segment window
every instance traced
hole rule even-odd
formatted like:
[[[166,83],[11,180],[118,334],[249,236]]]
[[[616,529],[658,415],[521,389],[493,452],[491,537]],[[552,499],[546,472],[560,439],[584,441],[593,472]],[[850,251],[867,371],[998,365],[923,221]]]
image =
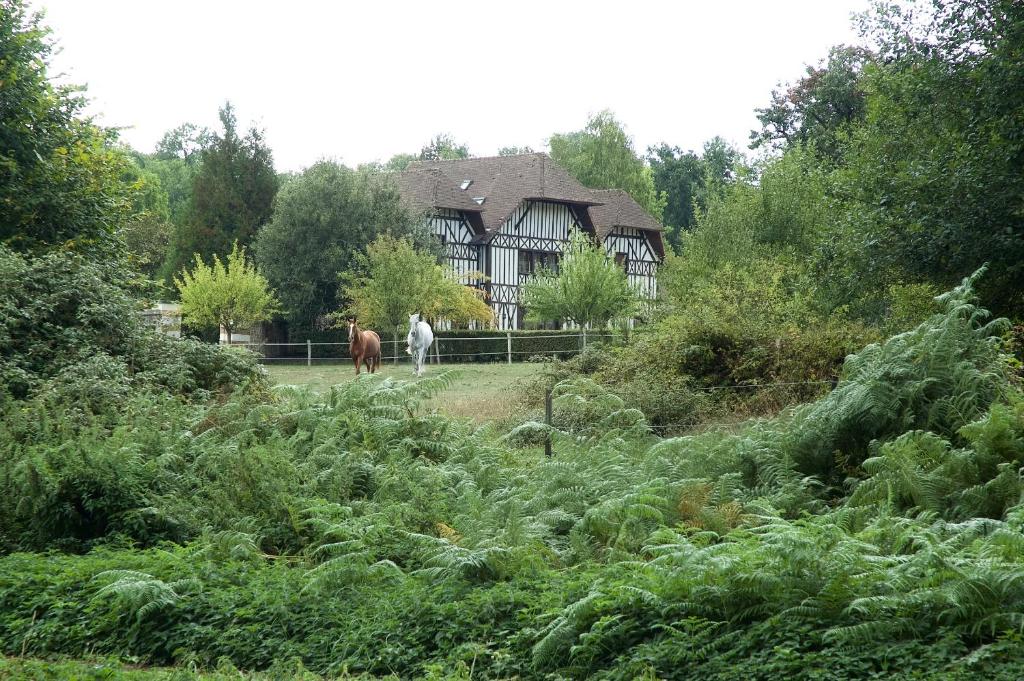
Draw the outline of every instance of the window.
[[[518,271],[520,284],[525,283],[528,279],[541,271],[546,270],[557,273],[559,268],[559,254],[550,252],[526,250],[519,250],[518,255]],[[526,322],[525,317],[526,309],[521,303],[518,307],[518,329],[560,329],[562,325],[557,321],[550,321],[538,322],[534,321]]]
[[[464,190],[468,189],[472,183],[472,180],[468,179],[466,179],[461,183],[460,187],[463,191]]]
[[[520,250],[518,256],[519,274],[521,280],[527,277],[538,274],[541,270],[546,270],[557,273],[559,269],[559,254],[539,251]]]
[[[629,262],[628,255],[625,253],[619,252],[615,254],[615,261],[616,265],[622,267],[624,271],[629,272]]]

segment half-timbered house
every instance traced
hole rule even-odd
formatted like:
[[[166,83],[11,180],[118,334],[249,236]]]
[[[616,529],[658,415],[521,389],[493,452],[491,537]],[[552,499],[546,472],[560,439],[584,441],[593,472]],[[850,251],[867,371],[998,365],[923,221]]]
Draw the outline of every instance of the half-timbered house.
[[[423,211],[433,234],[440,239],[450,262],[461,272],[480,271],[488,277],[485,286],[500,329],[523,329],[525,311],[520,301],[523,284],[542,268],[556,270],[572,229],[581,229],[602,243],[610,256],[622,265],[632,281],[646,296],[655,297],[657,267],[664,256],[661,226],[626,193],[619,190],[592,190],[584,187],[544,153],[498,157],[416,162],[397,178],[403,200],[414,209]]]

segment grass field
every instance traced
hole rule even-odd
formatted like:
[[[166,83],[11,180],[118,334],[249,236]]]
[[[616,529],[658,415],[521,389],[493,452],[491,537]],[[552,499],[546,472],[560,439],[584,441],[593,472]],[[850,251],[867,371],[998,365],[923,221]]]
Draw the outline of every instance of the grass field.
[[[498,420],[510,416],[517,407],[513,387],[517,380],[532,375],[540,370],[541,365],[529,363],[489,363],[485,364],[452,364],[428,367],[426,376],[435,375],[440,371],[456,370],[457,374],[452,387],[428,402],[427,407],[449,416],[468,417],[479,423]],[[344,383],[356,379],[352,364],[308,366],[267,366],[272,380],[275,384],[307,385],[319,392],[327,391],[330,386]],[[410,363],[396,365],[383,365],[377,374],[402,380],[417,380],[412,375]]]

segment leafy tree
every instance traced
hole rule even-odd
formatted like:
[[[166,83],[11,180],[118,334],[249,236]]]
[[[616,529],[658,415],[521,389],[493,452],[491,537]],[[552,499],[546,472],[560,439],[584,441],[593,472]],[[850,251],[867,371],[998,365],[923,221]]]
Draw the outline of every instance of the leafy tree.
[[[57,248],[100,253],[108,258],[115,249],[114,228],[131,212],[132,187],[120,178],[130,164],[124,153],[113,147],[114,133],[100,129],[81,116],[86,101],[78,87],[54,85],[49,79],[48,67],[53,45],[39,15],[29,13],[23,0],[0,0],[0,205],[0,242],[18,251],[40,251]]]
[[[217,142],[217,135],[205,127],[200,127],[193,123],[185,123],[165,133],[157,144],[154,154],[155,158],[162,160],[170,160],[177,159],[198,167],[202,159],[202,153]]]
[[[750,134],[751,148],[766,146],[777,149],[797,143],[812,143],[823,157],[836,161],[841,159],[843,137],[852,124],[862,121],[866,112],[866,94],[862,77],[865,67],[873,61],[873,54],[863,47],[837,46],[831,49],[825,66],[807,66],[805,76],[794,84],[788,84],[784,91],[773,90],[770,106],[755,110],[763,128]]]
[[[656,190],[665,196],[666,202],[663,218],[667,230],[666,239],[677,253],[681,245],[680,233],[694,229],[695,223],[695,208],[696,192],[703,183],[705,168],[701,158],[691,151],[684,152],[677,147],[671,147],[664,142],[660,146],[648,148],[647,159],[653,173]]]
[[[270,219],[273,200],[278,188],[278,179],[273,168],[271,151],[265,144],[263,132],[254,127],[243,137],[239,136],[234,108],[229,102],[219,111],[223,132],[214,134],[211,144],[201,152],[201,165],[193,181],[192,210],[189,223],[176,234],[170,266],[174,272],[196,253],[202,256],[227,252],[234,240],[245,246],[251,243],[259,227]]]
[[[944,287],[989,261],[991,274],[979,283],[985,301],[999,314],[1024,315],[1024,173],[1024,99],[1017,95],[1024,90],[1024,6],[1008,0],[987,0],[975,3],[935,0],[922,22],[913,12],[894,6],[879,7],[865,19],[865,30],[875,38],[880,61],[865,72],[868,106],[865,122],[852,134],[847,164],[835,174],[836,193],[844,200],[845,218],[820,267],[840,287],[882,288],[901,281],[929,281]]]
[[[606,255],[605,251],[578,230],[572,235],[561,260],[558,273],[543,272],[527,283],[523,289],[523,301],[528,319],[543,321],[569,321],[584,327],[600,328],[614,318],[630,318],[639,305],[639,295],[629,282],[625,271]]]
[[[720,137],[715,137],[704,145],[703,155],[699,156],[691,151],[684,152],[665,143],[648,149],[647,160],[652,170],[656,189],[666,200],[663,223],[667,229],[666,238],[673,249],[678,253],[682,245],[683,235],[696,227],[697,212],[706,209],[709,192],[719,191],[733,174],[741,159],[740,154]]]
[[[453,268],[438,264],[432,252],[417,251],[409,237],[397,238],[384,233],[368,245],[365,252],[357,254],[354,270],[339,273],[345,297],[351,301],[346,312],[356,315],[365,325],[390,330],[396,343],[405,330],[410,314],[420,312],[428,320],[447,320],[454,323],[491,322],[494,314],[482,297],[482,292],[464,284]]]
[[[387,163],[382,166],[383,170],[391,172],[400,172],[406,170],[411,163],[421,159],[415,154],[400,153],[393,156]]]
[[[259,231],[254,246],[255,258],[282,300],[291,330],[322,328],[324,316],[340,307],[338,273],[352,269],[355,255],[380,234],[408,235],[416,231],[417,220],[400,206],[397,187],[381,175],[365,171],[355,171],[334,162],[320,161],[307,169],[283,187],[277,198],[272,220]],[[426,235],[419,235],[416,242],[424,242]]]
[[[469,158],[470,154],[467,145],[458,143],[454,139],[451,135],[445,134],[438,134],[426,145],[422,148],[419,154],[419,160],[453,160]]]
[[[206,327],[215,326],[221,327],[227,332],[227,343],[231,343],[232,333],[237,330],[251,328],[255,323],[268,319],[279,310],[279,304],[267,281],[246,258],[245,249],[236,242],[227,258],[226,267],[215,254],[211,265],[206,265],[200,256],[196,253],[194,269],[190,272],[186,270],[173,280],[181,296],[182,317],[193,325]]]
[[[503,147],[498,150],[498,156],[510,156],[534,153],[534,150],[528,146],[506,146],[508,147]]]
[[[466,144],[458,143],[450,134],[438,134],[422,147],[418,154],[399,153],[378,169],[397,172],[404,171],[413,161],[450,160],[464,159],[471,157]]]
[[[665,207],[665,198],[656,190],[653,172],[634,151],[632,140],[626,134],[621,124],[610,111],[603,111],[590,119],[583,130],[564,134],[554,134],[550,140],[551,156],[585,186],[597,189],[623,189],[653,216],[660,221]]]

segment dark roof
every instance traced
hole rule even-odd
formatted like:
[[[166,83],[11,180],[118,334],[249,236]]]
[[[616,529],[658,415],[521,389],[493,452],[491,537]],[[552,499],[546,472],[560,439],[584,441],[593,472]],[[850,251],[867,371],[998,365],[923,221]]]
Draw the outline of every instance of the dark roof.
[[[543,153],[487,157],[444,161],[420,161],[410,164],[408,172],[441,171],[465,197],[470,199],[483,198],[483,204],[473,204],[479,208],[487,231],[496,231],[523,200],[547,200],[588,206],[596,203],[592,192],[584,187],[567,172]],[[466,180],[471,182],[466,190],[459,189]]]
[[[631,228],[646,231],[659,258],[665,259],[665,248],[661,233],[665,229],[625,191],[617,189],[609,190],[592,190],[596,200],[600,200],[601,204],[590,207],[588,211],[594,224],[597,235],[602,240],[615,230],[622,228]]]
[[[419,169],[398,173],[395,177],[403,202],[416,211],[424,211],[436,208],[445,208],[480,213],[482,208],[477,204],[449,178],[436,169]]]
[[[589,210],[599,236],[603,238],[616,228],[631,228],[649,231],[663,231],[663,227],[624,190],[616,189],[590,191],[600,205],[593,205]]]

